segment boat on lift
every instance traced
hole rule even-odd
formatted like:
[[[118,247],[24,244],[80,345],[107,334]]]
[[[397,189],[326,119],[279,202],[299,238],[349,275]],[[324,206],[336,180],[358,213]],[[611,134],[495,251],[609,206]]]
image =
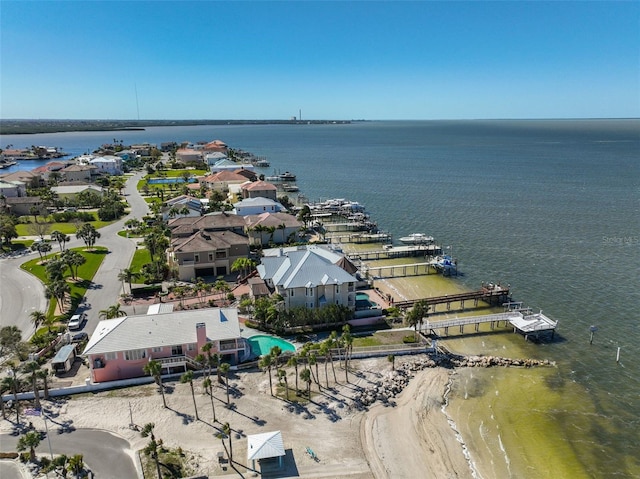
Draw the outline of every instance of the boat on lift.
[[[405,244],[411,245],[432,244],[434,241],[434,237],[430,236],[420,233],[414,233],[407,236],[399,238],[399,241]]]

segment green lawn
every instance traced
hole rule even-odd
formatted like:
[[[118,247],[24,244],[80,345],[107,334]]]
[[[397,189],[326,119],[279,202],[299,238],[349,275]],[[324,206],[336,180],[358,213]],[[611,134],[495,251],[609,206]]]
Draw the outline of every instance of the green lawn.
[[[48,223],[48,233],[58,230],[64,234],[75,234],[77,230],[77,225],[79,226],[83,224],[83,222],[78,223],[68,222],[63,223]],[[16,231],[19,236],[34,236],[34,232],[30,231],[29,224],[20,223],[16,225]],[[102,228],[114,222],[115,221],[103,221],[97,220],[97,214],[94,212],[95,221],[88,222],[98,229]]]
[[[151,256],[149,251],[145,248],[139,246],[135,252],[131,263],[130,268],[133,272],[140,272],[142,268],[145,264],[151,263]]]
[[[90,251],[84,251],[84,248],[73,248],[73,250],[78,251],[85,257],[86,262],[78,268],[78,277],[82,279],[77,282],[69,282],[71,290],[70,294],[72,303],[70,310],[71,313],[77,308],[91,283],[92,280],[107,253],[107,249],[103,247],[96,247]],[[38,264],[42,260],[38,257],[21,265],[22,269],[34,275],[45,284],[48,279],[44,265]],[[55,307],[55,301],[50,301],[46,316],[50,317],[54,315]],[[45,259],[56,257],[60,251],[47,255]],[[68,270],[64,272],[66,278],[72,277]]]

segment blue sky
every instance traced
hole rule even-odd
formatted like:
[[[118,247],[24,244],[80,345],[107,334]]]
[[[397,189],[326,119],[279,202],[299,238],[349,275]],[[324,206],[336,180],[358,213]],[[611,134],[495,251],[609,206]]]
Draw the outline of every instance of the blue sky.
[[[523,2],[478,2],[267,1],[253,2],[95,1],[0,1],[0,118],[141,119],[287,119],[301,111],[303,119],[426,119],[640,117],[640,2]]]

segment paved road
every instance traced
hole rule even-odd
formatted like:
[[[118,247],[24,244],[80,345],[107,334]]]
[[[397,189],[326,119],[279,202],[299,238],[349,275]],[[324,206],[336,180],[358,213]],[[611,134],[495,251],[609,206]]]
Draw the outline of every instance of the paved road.
[[[121,269],[128,268],[135,249],[135,241],[118,236],[117,232],[123,230],[125,220],[133,217],[140,218],[148,213],[148,206],[135,187],[144,173],[138,172],[128,179],[125,190],[126,198],[130,205],[130,214],[117,222],[99,230],[102,236],[96,244],[110,249],[94,278],[94,288],[87,290],[86,297],[88,305],[86,309],[88,319],[84,326],[84,331],[91,335],[97,324],[99,311],[107,308],[117,302],[122,286],[117,277]],[[47,301],[44,295],[44,286],[37,278],[21,270],[19,266],[27,260],[37,256],[37,253],[29,253],[0,259],[0,326],[15,325],[23,331],[23,337],[28,337],[35,331],[28,315],[35,310],[46,310]],[[71,234],[72,240],[67,243],[67,247],[84,246],[83,242]]]
[[[130,448],[130,444],[124,439],[105,431],[86,429],[80,429],[70,432],[58,434],[49,422],[50,443],[53,454],[65,454],[69,456],[82,453],[85,462],[97,478],[138,478],[138,473],[133,460],[134,452]],[[14,451],[19,437],[3,434],[0,438],[1,449],[5,452]],[[49,454],[49,445],[47,439],[43,439],[36,450],[39,455]],[[3,465],[2,474],[3,479],[5,470]],[[18,475],[9,477],[22,477]]]

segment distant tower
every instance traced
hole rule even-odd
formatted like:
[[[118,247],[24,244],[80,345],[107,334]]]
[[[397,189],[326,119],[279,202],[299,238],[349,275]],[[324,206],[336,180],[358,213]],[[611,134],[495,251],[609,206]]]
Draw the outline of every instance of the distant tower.
[[[301,110],[300,108],[299,111],[299,120],[302,121]]]

